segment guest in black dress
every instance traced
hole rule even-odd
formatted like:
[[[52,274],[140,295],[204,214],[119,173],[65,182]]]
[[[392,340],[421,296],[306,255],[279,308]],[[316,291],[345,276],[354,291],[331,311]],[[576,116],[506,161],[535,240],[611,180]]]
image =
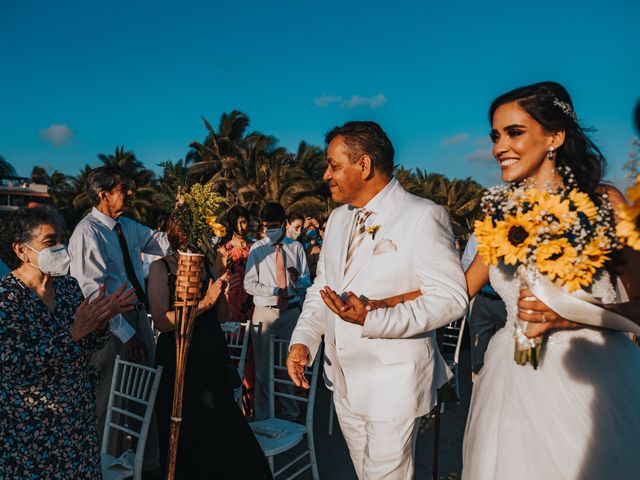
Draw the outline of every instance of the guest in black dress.
[[[186,367],[182,416],[176,466],[176,479],[223,479],[232,478],[258,480],[272,478],[267,461],[245,418],[234,399],[233,388],[241,383],[235,367],[229,356],[224,335],[215,316],[214,306],[222,289],[222,278],[214,282],[204,272],[207,287],[199,303]],[[150,267],[148,293],[151,313],[156,328],[161,331],[156,348],[156,363],[164,368],[156,403],[156,414],[158,419],[160,451],[163,473],[165,474],[168,455],[170,424],[176,363],[173,306],[177,261],[177,253],[153,262]],[[184,245],[184,237],[171,217],[167,223],[167,233],[176,250]]]

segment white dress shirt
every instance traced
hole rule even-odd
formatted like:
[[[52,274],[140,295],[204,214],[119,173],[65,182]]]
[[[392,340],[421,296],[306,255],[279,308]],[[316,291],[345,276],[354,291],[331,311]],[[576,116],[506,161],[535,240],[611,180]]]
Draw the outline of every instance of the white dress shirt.
[[[276,251],[275,246],[267,236],[252,245],[249,252],[244,280],[244,289],[253,296],[255,306],[277,306],[277,296]],[[285,260],[285,268],[295,267],[299,274],[297,281],[293,285],[287,271],[287,286],[289,294],[294,296],[289,300],[289,304],[301,301],[311,283],[310,273],[303,248],[300,243],[285,236],[281,241]]]
[[[71,258],[70,273],[79,283],[85,297],[92,296],[103,283],[108,293],[114,292],[125,282],[132,288],[132,284],[128,281],[117,233],[114,228],[119,222],[126,240],[136,276],[143,289],[145,284],[141,253],[166,256],[172,250],[165,233],[151,229],[126,217],[121,217],[116,220],[102,213],[94,207],[91,212],[80,221],[69,240],[69,253]],[[110,320],[110,330],[125,344],[136,332],[122,316],[119,315]]]

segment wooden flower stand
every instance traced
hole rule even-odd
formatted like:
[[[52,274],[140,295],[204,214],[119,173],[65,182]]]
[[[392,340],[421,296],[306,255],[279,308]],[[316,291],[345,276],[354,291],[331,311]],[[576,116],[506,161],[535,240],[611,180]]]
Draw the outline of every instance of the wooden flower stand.
[[[174,304],[175,319],[176,369],[173,402],[170,429],[169,452],[167,471],[167,480],[174,480],[177,450],[182,418],[182,409],[184,380],[187,357],[196,316],[198,303],[200,295],[201,277],[204,259],[204,255],[185,252],[179,252]]]

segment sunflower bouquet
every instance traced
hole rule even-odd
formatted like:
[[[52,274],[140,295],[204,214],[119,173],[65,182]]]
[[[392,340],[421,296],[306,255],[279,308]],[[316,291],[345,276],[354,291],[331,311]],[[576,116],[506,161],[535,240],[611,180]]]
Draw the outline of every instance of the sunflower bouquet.
[[[622,205],[620,208],[619,217],[616,226],[616,232],[621,242],[635,250],[640,251],[640,174],[636,180],[636,184],[627,191],[627,196],[631,204],[629,205]]]
[[[543,276],[548,278],[558,288],[569,293],[590,288],[597,271],[604,266],[616,244],[610,204],[606,199],[597,206],[589,196],[571,185],[556,192],[531,188],[526,185],[493,187],[484,197],[482,207],[487,214],[484,219],[475,223],[475,234],[479,243],[478,250],[485,264],[495,266],[500,262],[517,267],[522,283],[529,284],[528,279]],[[538,366],[542,344],[542,338],[529,339],[525,334],[527,327],[526,322],[517,321],[515,333],[515,361],[523,366],[530,362],[534,368]]]

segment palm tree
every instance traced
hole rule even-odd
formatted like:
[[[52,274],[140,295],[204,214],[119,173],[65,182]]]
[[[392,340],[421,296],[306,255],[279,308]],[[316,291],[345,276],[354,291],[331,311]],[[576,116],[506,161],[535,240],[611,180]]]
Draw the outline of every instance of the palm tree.
[[[93,169],[90,165],[86,164],[85,165],[76,176],[69,177],[69,207],[71,211],[69,217],[75,224],[92,210],[93,205],[86,192],[86,178]]]
[[[154,172],[146,168],[142,162],[138,160],[132,151],[124,151],[124,146],[120,146],[115,148],[115,154],[111,155],[101,154],[97,156],[104,165],[116,166],[122,169],[129,180],[135,183],[135,186],[143,186],[153,182],[155,176]]]
[[[396,170],[396,176],[404,187],[413,194],[429,199],[445,208],[450,217],[454,232],[458,238],[464,241],[468,238],[473,228],[474,221],[482,216],[480,205],[485,189],[478,183],[470,178],[449,180],[446,176],[436,173],[429,173],[418,168],[414,174],[409,170],[401,168]]]
[[[18,175],[14,167],[7,161],[5,159],[3,156],[0,156],[0,177],[7,176],[14,176]]]
[[[328,189],[322,184],[322,175],[326,166],[323,152],[317,147],[301,142],[295,155],[279,145],[275,137],[257,132],[246,133],[249,125],[249,117],[241,112],[232,110],[231,114],[222,114],[217,132],[205,118],[202,119],[208,132],[204,142],[192,142],[187,158],[194,162],[188,172],[194,181],[207,182],[214,184],[218,192],[227,198],[229,204],[240,203],[256,213],[266,201],[275,201],[281,203],[287,209],[299,210],[307,214],[316,214],[327,210]]]
[[[218,179],[223,178],[229,178],[229,171],[234,160],[246,157],[246,153],[244,149],[245,133],[249,125],[249,117],[241,112],[235,110],[228,114],[222,113],[217,132],[203,116],[202,120],[208,132],[208,134],[203,143],[195,141],[190,144],[191,149],[186,156],[186,162],[193,164],[188,173],[196,180],[204,184],[218,175]]]
[[[296,152],[292,159],[292,164],[287,173],[286,184],[278,200],[290,211],[298,211],[316,217],[326,217],[336,205],[330,199],[330,194],[328,187],[323,178],[327,165],[325,152],[320,148],[301,141]]]

